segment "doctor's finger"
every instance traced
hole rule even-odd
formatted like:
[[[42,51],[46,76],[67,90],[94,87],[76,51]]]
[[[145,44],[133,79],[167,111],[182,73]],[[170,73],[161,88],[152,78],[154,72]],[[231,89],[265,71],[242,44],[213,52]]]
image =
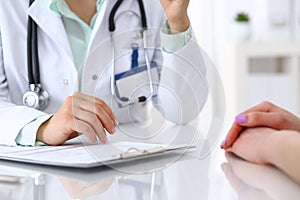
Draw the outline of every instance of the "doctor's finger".
[[[79,105],[78,105],[80,109],[79,108],[77,112],[82,112],[79,110],[82,110],[90,113],[90,115],[94,115],[95,117],[91,120],[95,121],[95,119],[98,119],[98,123],[101,123],[101,127],[102,126],[111,134],[113,134],[115,131],[115,122],[109,115],[103,107],[98,105],[94,105],[94,104],[90,102],[86,102]]]
[[[78,110],[76,113],[75,119],[79,119],[77,120],[83,121],[91,126],[98,137],[101,141],[105,142],[106,134],[103,126],[101,122],[95,114],[82,110]]]
[[[117,122],[115,115],[114,116],[113,112],[109,106],[102,100],[98,98],[90,96],[80,93],[75,93],[74,96],[77,97],[78,97],[89,102],[93,103],[94,107],[96,107],[101,106],[106,112],[109,116],[114,122]],[[116,123],[114,124],[117,125]]]
[[[96,142],[97,140],[96,133],[90,125],[86,122],[79,119],[76,119],[75,117],[72,129],[77,132],[83,134],[92,142]]]

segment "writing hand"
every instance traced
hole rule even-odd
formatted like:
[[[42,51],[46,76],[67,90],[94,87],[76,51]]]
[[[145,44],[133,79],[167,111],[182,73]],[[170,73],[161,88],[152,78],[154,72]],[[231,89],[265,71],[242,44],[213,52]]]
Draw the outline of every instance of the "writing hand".
[[[37,140],[41,141],[49,145],[58,145],[62,144],[69,139],[76,137],[80,134],[84,134],[88,137],[91,142],[96,142],[98,137],[102,143],[106,143],[107,139],[106,136],[105,129],[112,135],[115,131],[115,126],[117,125],[115,116],[109,106],[103,101],[97,98],[80,93],[76,93],[72,96],[69,96],[64,102],[60,109],[51,118],[41,125],[38,131],[37,136]]]

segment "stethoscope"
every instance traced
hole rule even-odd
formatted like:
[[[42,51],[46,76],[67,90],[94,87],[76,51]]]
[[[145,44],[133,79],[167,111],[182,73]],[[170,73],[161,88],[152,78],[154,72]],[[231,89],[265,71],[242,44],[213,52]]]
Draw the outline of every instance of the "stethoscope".
[[[40,110],[44,110],[49,104],[50,98],[49,94],[42,88],[40,80],[40,72],[38,52],[37,25],[31,17],[29,15],[28,19],[27,38],[27,63],[29,90],[23,94],[23,104],[28,107],[33,108]],[[34,1],[34,0],[30,0],[29,3],[29,7]]]
[[[141,21],[142,30],[141,35],[143,39],[143,46],[145,61],[146,63],[147,73],[149,84],[149,94],[146,98],[146,96],[141,96],[136,99],[131,99],[128,97],[120,96],[116,94],[116,90],[115,69],[115,51],[114,44],[115,44],[113,35],[116,28],[115,25],[115,15],[123,0],[118,0],[114,6],[113,7],[109,16],[109,28],[111,40],[112,48],[112,56],[113,58],[111,76],[111,91],[112,95],[118,103],[122,105],[122,107],[130,105],[136,103],[143,103],[147,102],[152,99],[152,98],[154,94],[153,81],[151,73],[151,66],[149,57],[147,49],[148,45],[147,44],[147,28],[148,30],[146,14],[144,7],[143,0],[136,0],[138,1],[141,17],[140,21]],[[134,15],[138,15],[136,13],[132,12],[133,16]],[[125,11],[127,12],[131,12],[132,11]]]
[[[28,107],[33,108],[40,110],[44,110],[49,105],[50,97],[48,93],[42,87],[40,79],[40,72],[38,52],[38,42],[37,25],[29,15],[28,19],[27,38],[27,57],[28,61],[27,65],[29,90],[23,94],[23,104]],[[151,71],[151,67],[147,50],[147,21],[143,1],[141,0],[137,0],[138,2],[141,15],[142,30],[143,44],[144,54],[147,70],[147,74],[149,81],[149,94],[147,97],[143,96],[138,97],[138,99],[132,100],[128,97],[120,97],[116,94],[115,67],[115,56],[114,39],[113,34],[116,28],[114,19],[115,15],[123,0],[118,0],[113,7],[110,13],[109,18],[109,29],[111,38],[112,48],[112,54],[113,60],[112,64],[111,81],[111,92],[116,101],[123,106],[127,106],[139,102],[146,102],[150,100],[153,96],[154,91],[152,78]],[[29,2],[29,7],[35,1],[31,0]]]

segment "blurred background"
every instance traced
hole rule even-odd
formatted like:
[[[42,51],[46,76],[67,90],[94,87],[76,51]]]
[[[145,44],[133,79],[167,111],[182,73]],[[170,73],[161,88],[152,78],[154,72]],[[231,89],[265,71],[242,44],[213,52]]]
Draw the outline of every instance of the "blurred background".
[[[227,117],[232,117],[239,112],[250,106],[254,105],[264,100],[268,100],[281,106],[296,114],[300,115],[300,14],[300,0],[190,0],[189,12],[193,28],[201,47],[208,53],[218,70],[224,86],[226,97],[226,111]]]

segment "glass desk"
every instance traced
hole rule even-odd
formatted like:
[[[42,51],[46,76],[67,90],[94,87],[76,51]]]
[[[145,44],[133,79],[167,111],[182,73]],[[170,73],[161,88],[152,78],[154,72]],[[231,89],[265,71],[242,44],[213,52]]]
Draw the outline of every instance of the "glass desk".
[[[249,163],[238,158],[231,154],[226,154],[217,147],[206,157],[200,160],[197,154],[193,153],[189,153],[168,166],[145,173],[128,173],[107,167],[102,167],[87,169],[79,169],[55,167],[37,165],[3,161],[0,162],[0,170],[2,175],[0,178],[0,199],[25,199],[29,200],[34,199],[64,200],[69,199],[106,199],[118,200],[120,199],[133,200],[150,199],[148,200],[162,199],[166,200],[199,199],[223,200],[226,199],[262,199],[266,200],[271,199],[299,199],[300,193],[300,186],[275,168],[268,166],[262,166]],[[152,162],[145,162],[151,168]],[[137,162],[132,165],[141,165]]]
[[[105,166],[86,169],[47,166],[5,161],[0,161],[0,199],[8,200],[12,199],[17,200],[21,199],[32,200],[56,200],[79,199],[130,200],[191,200],[195,199],[214,200],[251,199],[273,200],[278,199],[287,200],[300,199],[300,186],[280,171],[270,166],[262,166],[253,164],[240,159],[231,154],[226,154],[219,148],[220,138],[224,138],[226,130],[216,135],[202,135],[208,130],[197,130],[205,127],[205,120],[196,126],[170,126],[156,122],[147,126],[152,130],[164,127],[164,134],[151,135],[143,126],[143,132],[139,132],[139,127],[125,126],[119,128],[117,134],[111,137],[110,141],[125,140],[131,137],[131,140],[138,140],[142,133],[151,142],[185,142],[202,146],[199,150],[187,152],[183,155],[176,157],[170,162],[165,162],[170,157],[156,157],[151,159],[135,161],[119,167],[109,167]],[[119,130],[128,134],[118,134]]]

